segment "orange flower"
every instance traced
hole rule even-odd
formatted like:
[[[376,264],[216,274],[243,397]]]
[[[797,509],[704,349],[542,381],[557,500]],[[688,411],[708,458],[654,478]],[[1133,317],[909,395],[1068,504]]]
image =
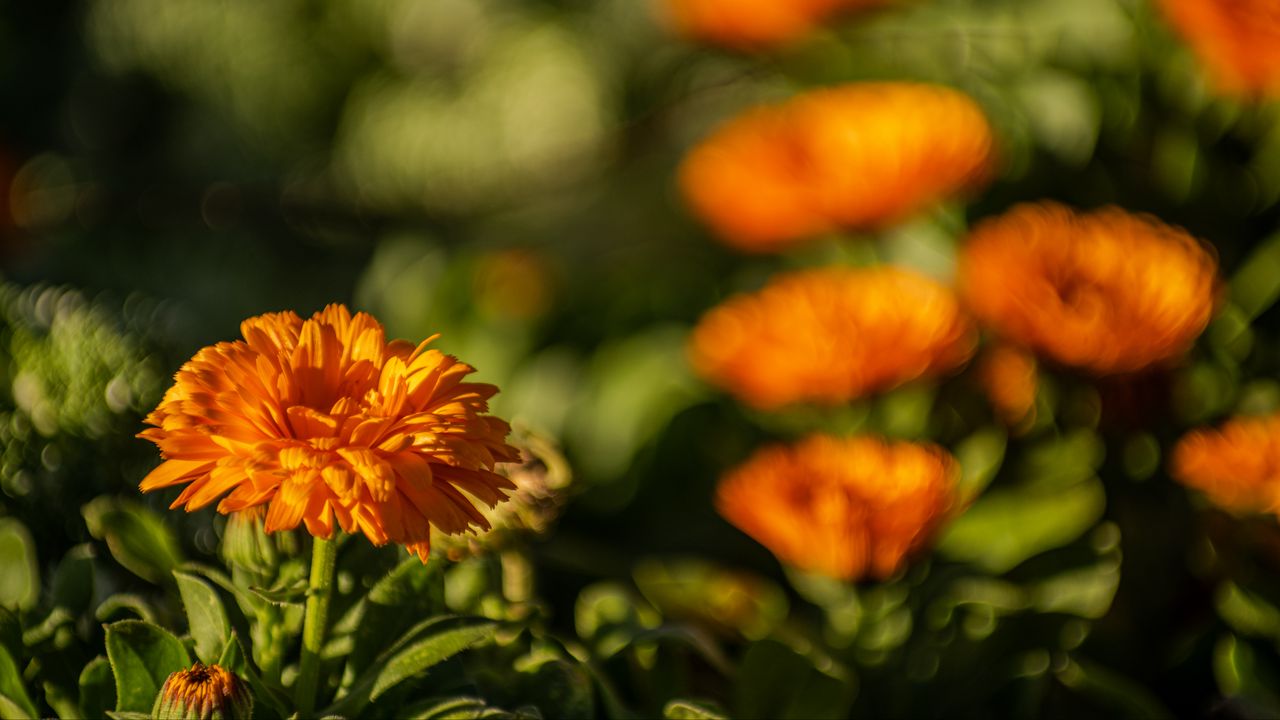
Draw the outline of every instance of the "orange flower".
[[[1223,92],[1246,95],[1280,96],[1280,6],[1273,0],[1161,0],[1161,5],[1169,21],[1184,38],[1207,68],[1216,84]]]
[[[941,448],[930,444],[890,443],[870,437],[838,438],[818,435],[809,437],[795,446],[772,446],[761,449],[721,481],[716,498],[717,509],[730,522],[772,551],[779,559],[800,569],[849,580],[870,576],[883,579],[893,574],[903,563],[905,557],[928,543],[951,509],[959,468],[952,456]]]
[[[1215,504],[1231,512],[1242,513],[1280,512],[1280,414],[1262,417],[1240,417],[1228,421],[1218,430],[1204,428],[1187,433],[1177,444],[1172,452],[1170,473],[1179,482],[1202,492]]]
[[[1148,217],[1111,208],[1081,215],[1062,205],[1047,202],[1016,207],[1002,216],[983,222],[973,231],[960,259],[961,290],[973,312],[1001,336],[1066,365],[1102,375],[1136,371],[1183,354],[1203,330],[1213,314],[1217,293],[1216,260],[1193,236]]]
[[[756,407],[771,408],[799,401],[841,403],[921,377],[947,372],[963,364],[973,352],[976,332],[951,291],[934,281],[906,270],[887,267],[864,269],[833,267],[797,272],[777,277],[758,293],[737,296],[706,313],[692,333],[689,355],[699,374]]]
[[[782,250],[807,238],[837,228],[869,229],[893,222],[984,180],[992,170],[993,140],[991,129],[979,106],[966,95],[945,87],[908,83],[866,83],[813,91],[776,106],[758,108],[725,124],[689,154],[680,170],[680,184],[691,208],[728,243],[742,250],[762,252]]]
[[[253,695],[244,682],[234,673],[216,664],[208,665],[197,663],[188,669],[173,672],[167,677],[154,703],[151,717],[161,720],[185,720],[189,718],[224,718],[228,720],[247,720],[252,717]]]
[[[1011,426],[1023,426],[1034,421],[1034,413],[1038,387],[1037,369],[1034,356],[1016,347],[1005,344],[998,344],[986,351],[978,362],[979,378],[989,401],[1002,421]]]
[[[222,497],[217,509],[225,514],[267,504],[265,531],[289,530],[303,523],[313,536],[331,537],[335,517],[345,532],[362,531],[373,543],[400,542],[426,562],[432,525],[449,534],[489,526],[471,498],[492,506],[504,500],[511,481],[493,472],[495,463],[518,460],[517,452],[505,442],[508,423],[484,413],[496,386],[462,381],[474,369],[434,350],[401,341],[387,342],[381,324],[363,312],[352,317],[344,306],[331,305],[305,322],[293,313],[266,314],[241,324],[243,340],[206,347],[178,371],[175,383],[146,422],[155,426],[139,435],[157,444],[165,461],[141,482],[143,492],[180,484],[188,485],[171,506],[194,511]]]
[[[688,37],[708,42],[747,50],[789,43],[808,34],[827,18],[841,10],[862,9],[885,4],[891,0],[665,0],[666,15],[677,31]]]

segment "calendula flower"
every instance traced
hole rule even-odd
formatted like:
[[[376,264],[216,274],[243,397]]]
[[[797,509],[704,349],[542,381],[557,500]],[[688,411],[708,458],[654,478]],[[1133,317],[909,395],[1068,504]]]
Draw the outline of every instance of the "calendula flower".
[[[1037,368],[1034,356],[1020,348],[1005,344],[998,344],[985,351],[977,362],[979,378],[986,395],[997,415],[1005,424],[1012,426],[1022,426],[1034,420],[1034,410],[1038,387]]]
[[[774,445],[762,449],[724,477],[717,490],[716,507],[726,519],[774,553],[782,561],[797,568],[847,580],[888,577],[899,569],[908,555],[928,543],[951,510],[959,468],[953,457],[938,446],[903,442],[893,443],[870,437],[836,438],[817,434],[793,446]]]
[[[1215,504],[1233,513],[1280,513],[1280,415],[1233,418],[1216,430],[1205,428],[1188,432],[1176,445],[1171,456],[1170,474],[1178,481],[1205,494]]]
[[[837,12],[865,9],[887,4],[891,0],[665,0],[665,14],[678,33],[697,40],[747,50],[789,43],[804,37]]]
[[[753,406],[768,409],[800,401],[831,404],[844,402],[916,379],[950,371],[962,365],[973,353],[976,332],[951,290],[917,273],[890,267],[866,269],[831,267],[791,273],[777,277],[759,292],[736,296],[708,312],[693,331],[690,346],[691,362],[699,374]]]
[[[1218,88],[1225,93],[1252,96],[1280,96],[1280,5],[1273,0],[1159,0],[1168,20],[1186,41],[1207,69]]]
[[[1001,216],[983,222],[974,229],[960,257],[961,290],[972,312],[999,335],[1064,365],[1102,375],[1137,371],[1182,355],[1205,328],[1214,312],[1218,285],[1215,259],[1201,243],[1185,232],[1152,218],[1112,208],[1081,214],[1054,202],[1018,206]]]
[[[898,220],[983,181],[992,172],[993,133],[982,111],[967,95],[945,87],[910,83],[864,83],[813,91],[776,106],[757,108],[727,123],[689,153],[680,170],[680,184],[691,209],[726,242],[744,251],[780,251],[812,236],[838,228],[872,229]]]
[[[189,669],[174,672],[169,675],[156,699],[151,716],[157,720],[247,720],[252,717],[253,697],[245,683],[233,673],[215,664],[205,665],[197,663]]]
[[[331,305],[305,322],[292,312],[258,316],[241,323],[243,339],[202,349],[177,372],[175,384],[145,421],[154,427],[139,434],[157,444],[166,460],[141,482],[143,492],[183,484],[187,485],[171,506],[193,511],[220,499],[217,510],[227,514],[266,505],[265,532],[288,530],[303,524],[314,537],[331,537],[335,520],[346,532],[362,532],[374,543],[398,542],[427,561],[431,526],[450,534],[489,526],[472,498],[492,507],[503,500],[512,483],[493,471],[495,464],[517,460],[516,450],[506,443],[507,422],[487,414],[487,400],[498,391],[495,386],[463,381],[473,368],[426,346],[386,340],[382,325],[365,313],[352,316],[344,306]]]

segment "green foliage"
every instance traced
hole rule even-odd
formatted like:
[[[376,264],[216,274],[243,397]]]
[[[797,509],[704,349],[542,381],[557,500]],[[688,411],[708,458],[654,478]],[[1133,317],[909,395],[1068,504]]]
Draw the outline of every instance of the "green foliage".
[[[105,640],[107,655],[115,679],[117,712],[149,713],[167,676],[176,671],[186,669],[191,663],[186,648],[177,638],[162,628],[144,621],[125,620],[107,625]]]
[[[90,532],[94,537],[105,541],[112,555],[118,563],[140,577],[154,583],[165,582],[173,570],[183,559],[177,539],[159,514],[138,502],[105,496],[96,499],[84,506],[81,511]]]

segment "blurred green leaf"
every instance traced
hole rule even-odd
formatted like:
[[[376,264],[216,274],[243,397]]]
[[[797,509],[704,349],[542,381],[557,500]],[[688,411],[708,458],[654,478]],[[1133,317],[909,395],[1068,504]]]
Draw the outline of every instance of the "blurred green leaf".
[[[138,619],[148,622],[156,622],[155,612],[144,598],[131,594],[119,593],[106,598],[95,611],[94,618],[100,622],[110,622],[121,619],[121,615],[133,614]]]
[[[1174,716],[1152,693],[1139,683],[1100,665],[1072,659],[1056,676],[1064,685],[1092,699],[1119,717],[1142,718],[1153,720],[1171,720]]]
[[[990,491],[976,502],[945,531],[937,546],[938,552],[949,558],[973,563],[990,572],[1001,574],[1042,552],[1070,543],[1095,524],[1102,515],[1106,502],[1105,492],[1099,480],[1091,479],[1064,488],[1046,489],[1019,487]]]
[[[982,493],[997,474],[1004,460],[1007,443],[1007,433],[1001,428],[991,427],[978,430],[957,444],[953,450],[962,470],[961,477],[957,486],[957,507],[965,507]]]
[[[144,621],[126,620],[106,625],[106,649],[115,679],[117,702],[116,711],[150,713],[156,696],[170,673],[190,667],[191,663],[185,647],[177,638],[162,628]]]
[[[551,718],[563,718],[567,720],[589,720],[595,716],[593,685],[590,676],[580,663],[559,659],[554,659],[542,663],[533,671],[525,684],[521,695]]]
[[[1280,688],[1280,673],[1261,658],[1248,642],[1233,635],[1227,634],[1220,638],[1214,650],[1214,672],[1220,691],[1242,705],[1247,717],[1262,718],[1280,717],[1280,696],[1275,689]]]
[[[731,632],[740,632],[752,639],[763,638],[787,616],[789,603],[782,589],[765,579],[747,573],[731,571],[695,558],[648,558],[638,563],[632,573],[639,591],[666,617],[690,620]]]
[[[116,695],[113,674],[109,660],[104,656],[98,656],[85,665],[79,676],[78,682],[80,693],[79,707],[82,717],[87,718],[104,717],[106,712],[116,706]]]
[[[102,496],[85,505],[82,512],[91,534],[99,540],[105,540],[112,555],[122,566],[146,580],[159,584],[167,581],[171,573],[183,560],[178,541],[159,515],[145,506],[135,502],[109,496]]]
[[[4,578],[4,582],[0,584],[0,605],[24,610],[31,608],[39,597],[40,579],[34,543],[28,530],[18,519],[0,517],[0,577]]]
[[[521,709],[511,712],[490,706],[482,698],[467,696],[445,698],[435,698],[400,709],[400,716],[412,720],[540,720],[543,716],[534,708]]]
[[[808,658],[777,640],[767,639],[752,644],[748,649],[739,669],[734,685],[734,717],[750,720],[754,718],[784,720],[821,720],[847,717],[856,693],[856,685],[853,679],[833,665],[820,669]]]
[[[92,601],[94,592],[94,563],[95,555],[92,544],[81,544],[68,551],[54,572],[52,594],[54,606],[65,608],[75,615],[80,615],[88,610]]]
[[[198,658],[206,664],[214,663],[222,653],[230,635],[231,627],[220,597],[215,589],[195,575],[181,571],[173,572],[187,616],[190,633],[195,642],[195,647]]]
[[[0,646],[7,650],[14,657],[20,656],[24,647],[24,634],[21,622],[15,611],[0,605]]]
[[[1240,309],[1247,321],[1257,317],[1273,305],[1280,296],[1280,234],[1274,234],[1257,244],[1249,256],[1236,270],[1229,281],[1229,293],[1232,304]]]
[[[727,720],[727,715],[719,709],[714,709],[710,702],[676,699],[668,702],[663,709],[663,717],[669,720]]]
[[[39,717],[34,705],[25,688],[20,671],[14,658],[7,649],[0,647],[0,715],[5,717],[26,718],[34,719]]]

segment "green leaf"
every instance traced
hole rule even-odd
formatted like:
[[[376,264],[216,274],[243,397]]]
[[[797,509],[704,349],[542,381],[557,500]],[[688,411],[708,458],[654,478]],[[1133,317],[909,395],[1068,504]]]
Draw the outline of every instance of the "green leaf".
[[[464,650],[494,635],[498,625],[490,620],[478,618],[440,618],[426,621],[433,626],[426,635],[393,654],[385,663],[379,663],[380,667],[369,698],[374,700],[403,680],[418,674]]]
[[[4,578],[4,582],[0,583],[0,606],[28,609],[34,605],[39,596],[40,587],[39,572],[35,551],[35,544],[25,526],[18,520],[11,518],[0,518],[0,577]]]
[[[1276,234],[1257,244],[1249,257],[1243,262],[1230,280],[1230,296],[1233,304],[1243,312],[1246,320],[1251,320],[1264,312],[1280,298],[1280,234]]]
[[[1104,513],[1106,498],[1102,485],[1095,477],[1086,481],[1062,488],[1017,487],[992,491],[980,498],[948,528],[937,545],[938,552],[952,559],[970,562],[992,573],[1004,573],[1037,554],[1070,543],[1095,524]]]
[[[1152,693],[1139,683],[1120,674],[1096,664],[1073,660],[1056,676],[1064,685],[1092,699],[1111,711],[1113,717],[1147,718],[1151,720],[1171,720],[1174,716]]]
[[[69,690],[58,684],[46,681],[42,683],[45,703],[54,710],[55,714],[62,720],[74,720],[82,717],[77,703]]]
[[[195,642],[197,657],[206,664],[215,662],[225,648],[231,629],[221,598],[215,589],[195,575],[181,571],[173,571],[187,616],[190,633]]]
[[[1227,634],[1220,639],[1214,651],[1214,671],[1220,691],[1245,706],[1248,711],[1245,717],[1280,717],[1280,697],[1276,690],[1280,685],[1280,672],[1256,652],[1246,640]]]
[[[360,678],[323,713],[354,717],[368,703],[376,699],[399,683],[494,635],[498,627],[496,622],[485,618],[473,617],[441,616],[420,623],[374,661]]]
[[[149,622],[155,622],[155,614],[146,600],[139,596],[131,594],[119,593],[106,598],[95,611],[94,616],[99,622],[110,622],[117,619],[124,619],[117,617],[123,614],[133,613],[139,619]]]
[[[111,666],[107,658],[99,655],[85,665],[79,677],[80,700],[79,706],[82,717],[89,718],[103,717],[107,711],[116,705],[116,697]]]
[[[138,503],[108,496],[102,496],[85,505],[82,512],[91,534],[99,540],[105,540],[112,555],[121,565],[140,577],[156,584],[166,582],[174,568],[183,560],[177,539],[157,513]]]
[[[519,696],[546,712],[551,717],[566,720],[588,720],[594,716],[594,698],[592,678],[580,663],[554,658],[542,663],[527,679]]]
[[[713,710],[713,704],[703,701],[676,699],[668,702],[663,710],[663,717],[669,720],[727,720],[727,715],[717,708]]]
[[[0,605],[0,647],[7,649],[12,656],[17,657],[22,653],[24,646],[22,625],[16,613]]]
[[[398,716],[411,720],[539,720],[543,717],[536,708],[518,709],[512,712],[490,706],[481,698],[466,696],[445,698],[433,698],[398,710]]]
[[[147,713],[132,711],[107,711],[106,716],[112,720],[151,720],[152,716],[149,712]]]
[[[26,691],[20,671],[14,657],[5,648],[0,648],[0,699],[5,700],[8,707],[0,707],[3,717],[26,718],[35,718],[39,717],[32,701]]]
[[[959,443],[955,449],[955,455],[962,469],[961,477],[957,487],[958,506],[963,507],[981,495],[997,474],[1004,460],[1007,442],[1007,434],[1002,428],[985,428],[974,433]]]
[[[289,605],[300,606],[305,602],[308,585],[306,579],[292,579],[277,584],[269,588],[249,587],[250,592],[263,600],[279,606],[285,606]]]
[[[734,687],[735,717],[786,720],[821,720],[847,717],[857,689],[854,681],[835,666],[826,671],[819,670],[809,658],[777,640],[767,639],[751,644],[743,660]]]
[[[358,673],[366,669],[371,661],[399,638],[419,618],[439,615],[445,611],[444,596],[444,569],[447,564],[442,557],[433,557],[426,565],[415,557],[408,557],[370,589],[366,596],[356,603],[333,628],[332,634],[335,639],[348,638],[352,645],[347,662],[347,667]]]
[[[68,551],[54,572],[52,594],[54,606],[65,608],[77,616],[88,610],[93,599],[94,587],[94,554],[93,546],[89,544],[81,544]]]
[[[143,621],[126,620],[106,625],[106,650],[115,677],[117,700],[116,711],[151,712],[156,696],[170,673],[190,667],[191,662],[186,649],[180,641],[166,630]]]

